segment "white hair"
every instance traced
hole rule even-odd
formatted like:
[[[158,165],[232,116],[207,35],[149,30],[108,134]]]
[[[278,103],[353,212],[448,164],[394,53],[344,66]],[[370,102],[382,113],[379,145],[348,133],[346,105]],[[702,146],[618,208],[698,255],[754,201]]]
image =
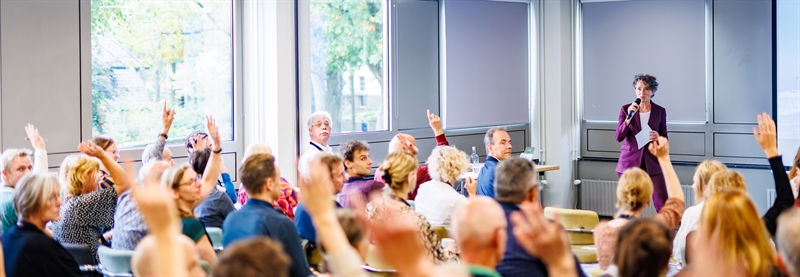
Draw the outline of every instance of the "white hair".
[[[246,149],[242,158],[242,162],[243,164],[246,159],[255,154],[265,154],[272,155],[272,151],[271,147],[264,143],[255,143],[250,145],[246,148]]]
[[[328,112],[324,111],[317,111],[313,113],[312,113],[309,118],[307,124],[308,128],[310,129],[312,128],[314,124],[314,120],[319,117],[325,117],[329,122],[332,126],[333,121],[331,116]]]
[[[399,136],[403,134],[398,134],[394,136],[393,136],[388,146],[388,153],[392,153],[396,152],[400,145],[400,141]]]
[[[800,238],[800,227],[800,208],[791,208],[778,217],[778,226],[775,238],[775,242],[779,247],[778,251],[783,261],[790,276],[800,276]]]
[[[0,167],[4,172],[9,170],[8,166],[9,166],[11,161],[16,157],[30,157],[34,154],[31,150],[27,149],[8,149],[0,155]]]

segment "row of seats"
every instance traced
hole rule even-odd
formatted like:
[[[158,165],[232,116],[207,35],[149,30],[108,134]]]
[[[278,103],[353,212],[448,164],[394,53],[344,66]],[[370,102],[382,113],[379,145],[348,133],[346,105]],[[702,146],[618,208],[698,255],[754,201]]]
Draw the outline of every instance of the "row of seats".
[[[79,244],[63,243],[61,244],[73,256],[80,266],[81,270],[89,275],[101,275],[107,277],[133,277],[132,270],[131,261],[134,251],[113,249],[101,245],[98,249],[98,255],[99,261],[95,261],[88,246]],[[219,228],[206,228],[213,247],[218,254],[222,251],[222,230]],[[205,272],[210,273],[210,264],[204,261],[199,261]]]

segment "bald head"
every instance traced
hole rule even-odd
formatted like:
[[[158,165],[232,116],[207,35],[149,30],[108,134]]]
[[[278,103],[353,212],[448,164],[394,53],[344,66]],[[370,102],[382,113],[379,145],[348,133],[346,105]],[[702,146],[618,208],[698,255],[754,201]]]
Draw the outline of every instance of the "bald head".
[[[783,213],[778,219],[778,227],[774,242],[778,245],[778,250],[779,260],[778,265],[788,276],[795,277],[800,277],[800,240],[797,239],[800,237],[800,213],[800,208],[796,207]]]
[[[458,246],[461,250],[463,259],[469,264],[480,264],[492,268],[503,258],[507,237],[506,229],[508,224],[503,209],[496,200],[485,196],[471,197],[466,204],[457,208],[454,218],[455,236]]]
[[[394,136],[390,142],[388,147],[389,153],[393,153],[399,151],[407,151],[411,152],[415,157],[418,153],[418,149],[416,145],[416,141],[414,137],[408,134],[401,133]]]
[[[148,235],[138,244],[131,259],[131,268],[135,276],[155,276],[159,275],[157,262],[158,256],[158,246],[154,236]],[[194,242],[186,236],[176,234],[173,239],[180,245],[180,250],[186,265],[189,276],[206,276],[205,272],[202,268],[199,263],[200,258]]]

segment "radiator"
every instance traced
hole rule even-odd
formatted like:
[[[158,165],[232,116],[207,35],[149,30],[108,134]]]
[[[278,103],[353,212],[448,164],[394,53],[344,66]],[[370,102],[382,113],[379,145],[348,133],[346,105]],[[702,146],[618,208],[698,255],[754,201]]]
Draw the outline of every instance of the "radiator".
[[[767,192],[767,200],[768,206],[766,207],[772,207],[777,197],[777,193],[775,189],[768,189]]]
[[[613,216],[617,210],[615,206],[616,202],[616,193],[617,181],[581,179],[579,191],[580,195],[580,209],[587,210],[591,210],[596,212],[601,216]],[[682,189],[684,193],[686,208],[694,204],[694,191],[690,185],[682,185]],[[643,213],[643,217],[650,217],[656,214],[654,207],[651,204]]]

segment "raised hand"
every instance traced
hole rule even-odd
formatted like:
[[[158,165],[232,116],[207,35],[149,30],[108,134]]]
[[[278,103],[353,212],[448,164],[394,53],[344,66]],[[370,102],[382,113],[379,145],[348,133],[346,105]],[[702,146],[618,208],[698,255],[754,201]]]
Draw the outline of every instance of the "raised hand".
[[[190,140],[190,144],[192,145],[192,149],[196,151],[202,150],[207,148],[210,147],[211,143],[209,139],[201,134],[195,134],[194,139]]]
[[[178,214],[174,199],[171,198],[168,189],[160,185],[161,173],[170,166],[167,162],[159,161],[146,173],[143,186],[133,185],[131,193],[148,225],[154,232],[161,231],[165,231],[170,232],[169,228],[173,228],[178,225]],[[127,162],[125,164],[126,171],[132,173],[133,171],[131,163]]]
[[[323,163],[319,157],[312,159],[309,165],[310,180],[303,178],[298,170],[297,178],[298,186],[300,189],[301,201],[309,214],[313,217],[320,217],[327,213],[333,213],[335,208],[334,203],[331,199],[334,196],[330,170],[331,170],[327,164]]]
[[[667,138],[663,137],[658,137],[658,139],[649,144],[648,149],[652,154],[658,158],[669,158],[669,142]]]
[[[470,196],[474,196],[477,195],[477,190],[476,192],[477,186],[477,182],[474,178],[470,177],[469,177],[463,182],[465,182],[465,186]]]
[[[763,113],[760,115],[758,115],[758,129],[753,128],[753,133],[756,140],[767,157],[770,158],[778,156],[776,128],[775,122],[771,118],[767,113]]]
[[[565,274],[574,275],[577,273],[571,253],[568,236],[562,227],[559,223],[559,215],[555,213],[553,223],[545,218],[542,208],[536,204],[524,204],[520,206],[520,210],[511,214],[510,220],[513,224],[513,233],[520,244],[530,255],[540,257],[548,266],[549,270],[559,269],[560,272],[551,272],[552,275],[560,276]]]
[[[87,141],[79,144],[78,149],[83,153],[89,156],[95,157],[99,158],[107,154],[106,153],[101,147],[100,147],[91,141]]]
[[[441,121],[440,117],[435,114],[431,113],[430,110],[427,110],[427,115],[430,127],[431,127],[434,132],[435,136],[438,136],[443,134],[442,122]]]
[[[31,144],[34,149],[46,149],[45,141],[40,135],[37,129],[31,124],[26,124],[28,125],[24,128],[27,134],[27,140],[31,141]]]
[[[163,134],[167,134],[172,124],[174,119],[175,112],[173,109],[169,109],[168,110],[166,101],[164,101],[164,103],[162,111],[162,116]]]
[[[221,141],[219,133],[219,130],[215,120],[212,116],[208,115],[206,117],[206,125],[208,132],[209,136],[213,139],[213,143],[218,150],[221,146],[220,143]]]
[[[654,142],[658,139],[659,135],[658,132],[651,130],[648,135],[649,135],[649,140]]]

